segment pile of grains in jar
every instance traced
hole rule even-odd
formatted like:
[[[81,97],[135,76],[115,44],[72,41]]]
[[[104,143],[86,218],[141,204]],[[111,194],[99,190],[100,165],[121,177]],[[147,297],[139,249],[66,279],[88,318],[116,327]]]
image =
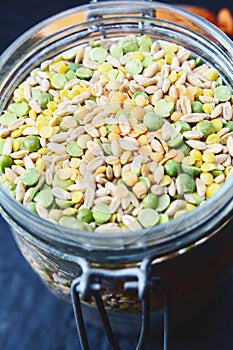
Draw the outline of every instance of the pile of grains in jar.
[[[90,42],[89,46],[73,48],[45,62],[31,72],[29,77],[14,91],[13,101],[0,117],[0,166],[2,186],[9,191],[15,199],[28,209],[42,218],[74,229],[93,230],[100,232],[134,231],[164,223],[180,217],[193,210],[217,192],[232,173],[233,141],[233,100],[231,88],[224,85],[216,69],[208,65],[181,46],[163,41],[153,41],[146,35],[138,37],[129,36],[117,41],[109,40]]]

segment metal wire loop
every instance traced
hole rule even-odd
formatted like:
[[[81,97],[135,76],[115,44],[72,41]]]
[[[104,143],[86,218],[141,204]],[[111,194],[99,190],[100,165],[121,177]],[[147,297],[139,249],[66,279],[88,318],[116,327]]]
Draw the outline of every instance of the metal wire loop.
[[[169,337],[168,333],[169,321],[169,306],[170,300],[169,291],[169,287],[167,283],[159,277],[150,277],[150,259],[145,259],[139,268],[129,268],[118,270],[92,269],[85,261],[85,268],[82,275],[73,281],[71,287],[71,294],[74,313],[81,346],[83,350],[90,350],[87,334],[85,326],[81,304],[81,300],[88,301],[93,298],[100,316],[108,340],[113,350],[121,350],[115,336],[100,293],[102,278],[116,279],[123,278],[129,280],[123,285],[126,290],[130,289],[138,291],[138,297],[142,303],[141,326],[138,343],[135,350],[144,350],[148,339],[150,324],[150,294],[152,289],[155,293],[158,284],[162,284],[164,296],[163,319],[164,323],[163,346],[163,350],[168,350],[168,341]]]

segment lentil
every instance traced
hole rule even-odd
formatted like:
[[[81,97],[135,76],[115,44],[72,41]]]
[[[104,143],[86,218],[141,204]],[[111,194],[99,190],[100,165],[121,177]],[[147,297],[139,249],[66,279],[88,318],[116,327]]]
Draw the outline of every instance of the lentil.
[[[102,203],[103,204],[97,204],[93,209],[93,217],[96,222],[100,224],[102,224],[108,222],[110,220],[111,214],[109,208],[106,204]]]
[[[159,199],[158,205],[156,209],[159,212],[165,211],[169,206],[171,201],[170,196],[168,194],[164,194],[160,196]]]
[[[93,221],[93,217],[92,212],[90,209],[86,208],[83,208],[79,210],[77,215],[77,219],[84,222],[89,223],[91,223]]]
[[[207,137],[215,132],[215,130],[214,126],[212,122],[207,120],[204,120],[202,121],[198,123],[197,122],[196,129],[201,132],[202,132],[205,138],[207,138]]]
[[[148,112],[144,115],[143,122],[146,126],[149,131],[153,131],[157,130],[162,126],[163,122],[161,117],[160,116],[153,112]]]
[[[174,103],[168,100],[162,99],[160,100],[155,102],[155,104],[154,109],[157,114],[162,117],[169,117],[174,110]]]
[[[172,160],[168,160],[165,164],[164,166],[165,172],[166,174],[172,177],[176,177],[178,174],[180,169],[180,165],[177,161],[170,159]]]
[[[30,136],[25,137],[25,138],[22,143],[23,147],[30,152],[37,152],[39,150],[40,146],[40,141],[38,137],[32,135]]]
[[[37,169],[33,168],[29,169],[27,169],[24,173],[22,177],[22,180],[23,184],[29,187],[34,186],[37,184],[40,178],[40,173]]]
[[[195,183],[193,179],[190,175],[184,174],[180,174],[177,178],[176,182],[179,187],[181,188],[184,193],[189,192],[194,192],[195,188]]]
[[[12,161],[11,157],[7,155],[2,155],[0,158],[0,169],[2,173],[5,173],[5,169],[8,168],[10,168],[11,167],[13,162]]]
[[[159,201],[158,196],[156,194],[150,193],[148,194],[143,198],[142,203],[145,209],[146,208],[156,209],[158,205]]]
[[[233,132],[233,121],[228,121],[225,125],[226,128],[229,128],[230,131]]]
[[[43,189],[35,195],[34,200],[35,202],[40,203],[45,207],[43,208],[48,208],[52,205],[54,201],[54,197],[52,193],[49,189]]]
[[[202,113],[203,111],[203,104],[199,101],[195,101],[191,104],[192,112],[195,113]]]
[[[144,209],[139,213],[138,218],[139,223],[145,228],[149,228],[155,225],[159,222],[159,214],[154,210],[149,208],[145,208],[147,209]]]
[[[225,86],[221,86],[223,85],[216,87],[214,90],[214,97],[219,100],[219,101],[224,102],[229,100],[232,94],[232,93],[229,87]]]

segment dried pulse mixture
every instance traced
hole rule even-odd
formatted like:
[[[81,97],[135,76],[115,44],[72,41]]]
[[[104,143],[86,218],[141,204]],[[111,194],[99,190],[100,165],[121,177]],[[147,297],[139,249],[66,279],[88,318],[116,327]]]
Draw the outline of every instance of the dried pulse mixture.
[[[163,41],[153,41],[146,35],[139,37],[130,36],[118,41],[91,42],[88,47],[77,47],[64,52],[53,59],[43,62],[40,67],[33,70],[30,75],[14,92],[13,100],[0,118],[0,166],[2,186],[9,191],[15,199],[28,209],[42,218],[75,229],[115,232],[133,231],[154,226],[182,216],[194,209],[217,192],[232,172],[233,142],[233,99],[231,89],[223,84],[217,70],[210,67],[181,46]]]

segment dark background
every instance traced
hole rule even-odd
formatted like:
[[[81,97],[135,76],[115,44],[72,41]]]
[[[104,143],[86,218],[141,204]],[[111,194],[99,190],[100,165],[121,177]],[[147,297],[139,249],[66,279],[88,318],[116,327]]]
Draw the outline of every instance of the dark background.
[[[4,49],[15,39],[21,34],[35,24],[48,17],[65,10],[82,4],[88,3],[90,1],[68,0],[4,0],[0,0],[0,52]],[[216,13],[220,8],[225,7],[231,8],[233,13],[233,0],[165,0],[160,2],[169,3],[189,4],[202,6],[215,12]]]
[[[0,217],[0,350],[81,350],[77,339],[71,306],[58,299],[49,292],[21,255],[15,243],[5,222]],[[182,327],[172,338],[171,350],[233,350],[233,274],[232,274],[214,303],[210,306],[208,310],[190,324]],[[1,0],[0,7],[0,53],[14,40],[26,30],[43,19],[66,9],[77,6],[88,1],[60,0],[48,0],[32,1],[21,0],[15,1]],[[233,0],[208,0],[204,2],[200,0],[190,0],[190,3],[206,7],[216,12],[223,6],[233,9]],[[109,350],[108,344],[100,331],[89,328],[88,329],[91,339],[92,350]],[[131,350],[132,348],[128,339],[121,338],[122,350]],[[188,3],[188,1],[177,0],[179,1],[163,1],[173,3]]]

